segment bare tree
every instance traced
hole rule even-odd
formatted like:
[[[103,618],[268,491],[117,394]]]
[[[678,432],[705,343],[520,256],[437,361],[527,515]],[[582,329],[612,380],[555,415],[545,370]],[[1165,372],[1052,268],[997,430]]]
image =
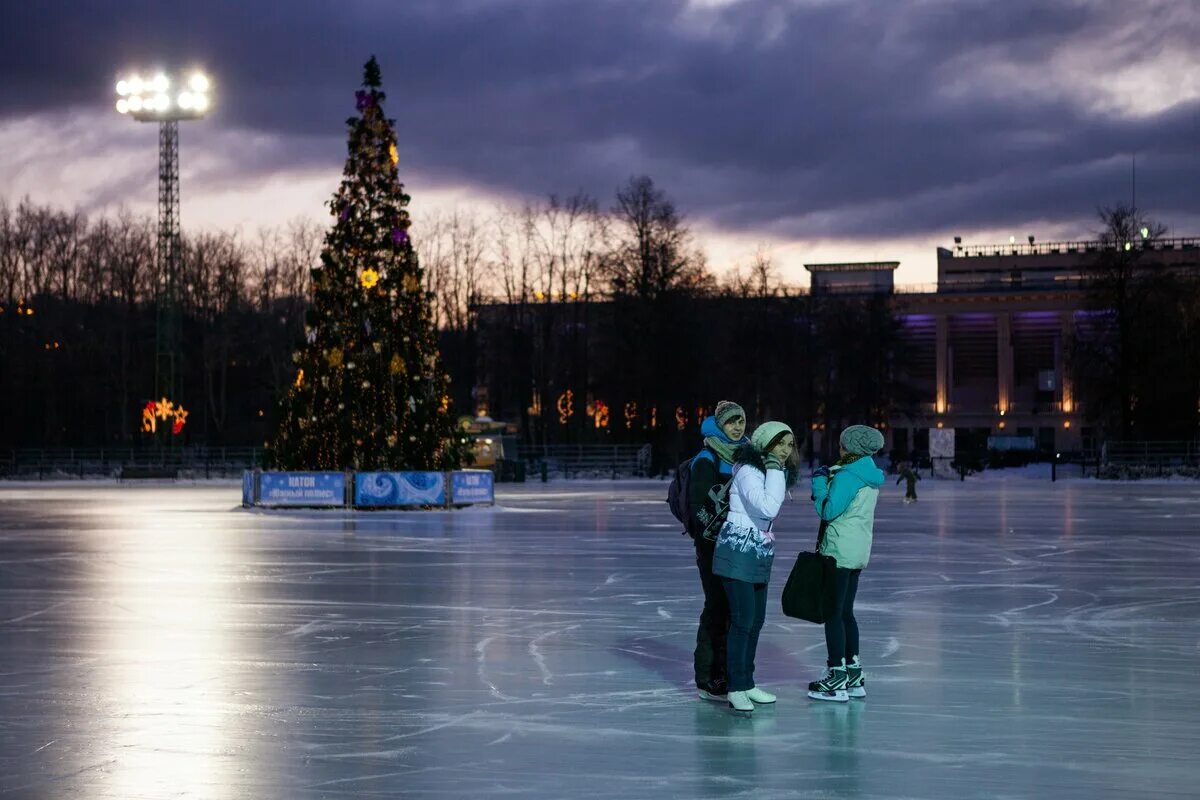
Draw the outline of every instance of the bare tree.
[[[616,255],[609,264],[609,279],[613,292],[651,299],[673,290],[698,290],[712,285],[702,254],[692,243],[690,232],[672,203],[648,176],[633,176],[617,193],[617,204],[613,210],[618,242]]]

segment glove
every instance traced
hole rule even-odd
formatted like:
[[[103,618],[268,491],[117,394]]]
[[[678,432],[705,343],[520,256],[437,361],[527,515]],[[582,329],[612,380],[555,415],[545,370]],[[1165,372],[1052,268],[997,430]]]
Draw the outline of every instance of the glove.
[[[765,461],[766,468],[769,470],[773,469],[780,470],[784,469],[783,461],[776,455],[773,453],[766,456]]]
[[[831,469],[827,466],[821,466],[813,472],[812,476],[813,478],[820,477],[829,478],[831,474]]]

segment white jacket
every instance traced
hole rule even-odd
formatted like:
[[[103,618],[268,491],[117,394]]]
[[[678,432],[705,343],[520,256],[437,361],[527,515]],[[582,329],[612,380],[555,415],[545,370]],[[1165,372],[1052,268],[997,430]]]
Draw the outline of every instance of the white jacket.
[[[729,495],[728,523],[744,528],[753,527],[762,532],[768,532],[772,522],[778,515],[786,495],[785,474],[782,470],[768,469],[765,474],[753,465],[741,464],[735,468]]]

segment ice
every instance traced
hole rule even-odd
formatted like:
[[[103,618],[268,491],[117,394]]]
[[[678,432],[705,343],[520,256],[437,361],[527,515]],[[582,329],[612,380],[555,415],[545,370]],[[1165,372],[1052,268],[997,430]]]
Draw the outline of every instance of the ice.
[[[887,486],[879,504],[874,557],[862,580],[858,605],[870,697],[844,706],[807,700],[803,686],[823,668],[821,629],[780,615],[777,600],[793,556],[815,538],[814,518],[801,489],[778,522],[778,552],[757,678],[781,699],[747,720],[694,696],[690,663],[701,594],[690,547],[667,512],[665,481],[501,485],[496,508],[447,512],[243,511],[235,484],[142,487],[79,483],[0,486],[0,798],[644,798],[1075,798],[1196,797],[1200,789],[1200,680],[1200,483],[1062,481],[1026,474],[920,483],[920,503],[905,507],[899,487]]]

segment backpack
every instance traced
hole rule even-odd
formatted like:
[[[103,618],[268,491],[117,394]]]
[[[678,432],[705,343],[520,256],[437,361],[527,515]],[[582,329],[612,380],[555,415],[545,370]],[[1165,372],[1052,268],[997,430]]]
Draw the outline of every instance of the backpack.
[[[680,463],[668,488],[667,503],[674,517],[684,525],[683,534],[691,535],[689,528],[689,522],[694,516],[690,503],[690,489],[692,466],[695,460],[702,457],[714,459],[708,448],[704,448],[699,454]],[[728,510],[728,494],[732,479],[718,488],[710,489],[708,496],[712,501],[716,512],[714,523],[723,519]],[[713,522],[703,530],[703,535],[707,536]]]

